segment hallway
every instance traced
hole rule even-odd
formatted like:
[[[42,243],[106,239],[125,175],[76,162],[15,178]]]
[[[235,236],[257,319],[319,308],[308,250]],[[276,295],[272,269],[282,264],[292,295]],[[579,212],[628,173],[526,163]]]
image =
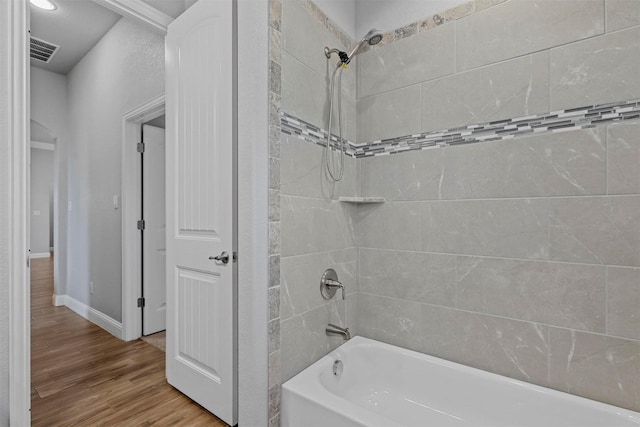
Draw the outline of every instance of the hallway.
[[[223,426],[227,425],[170,386],[165,379],[165,352],[141,340],[123,342],[65,307],[54,307],[51,303],[53,291],[53,258],[32,259],[31,274],[31,376],[32,426],[155,425]]]

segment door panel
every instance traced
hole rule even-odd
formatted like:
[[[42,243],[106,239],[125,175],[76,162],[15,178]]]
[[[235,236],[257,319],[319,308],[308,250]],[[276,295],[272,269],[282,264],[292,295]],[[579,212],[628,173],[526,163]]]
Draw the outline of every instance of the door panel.
[[[236,305],[234,268],[232,258],[227,264],[210,258],[225,252],[234,253],[233,159],[234,139],[233,116],[233,20],[231,0],[208,0],[197,2],[169,26],[166,42],[167,80],[167,376],[168,382],[230,425],[237,422],[236,395]]]
[[[143,208],[145,224],[145,229],[143,233],[143,292],[145,300],[145,306],[143,310],[143,335],[149,335],[166,329],[166,251],[165,176],[165,130],[144,124],[143,129],[143,137],[145,145],[143,173]]]

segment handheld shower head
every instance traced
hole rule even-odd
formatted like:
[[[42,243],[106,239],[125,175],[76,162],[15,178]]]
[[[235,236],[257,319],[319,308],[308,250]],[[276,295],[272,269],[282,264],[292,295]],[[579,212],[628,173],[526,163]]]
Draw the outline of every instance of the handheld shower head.
[[[361,49],[367,44],[371,46],[375,45],[381,42],[383,37],[382,32],[374,28],[369,30],[362,39],[354,48],[348,55],[349,60],[355,56],[360,53]]]

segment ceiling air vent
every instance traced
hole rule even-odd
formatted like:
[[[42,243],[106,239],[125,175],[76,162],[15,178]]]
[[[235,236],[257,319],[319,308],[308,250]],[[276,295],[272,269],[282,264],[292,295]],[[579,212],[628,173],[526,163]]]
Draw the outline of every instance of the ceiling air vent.
[[[37,38],[31,36],[30,41],[30,56],[31,58],[45,63],[49,63],[56,52],[59,48],[59,46],[53,44]]]

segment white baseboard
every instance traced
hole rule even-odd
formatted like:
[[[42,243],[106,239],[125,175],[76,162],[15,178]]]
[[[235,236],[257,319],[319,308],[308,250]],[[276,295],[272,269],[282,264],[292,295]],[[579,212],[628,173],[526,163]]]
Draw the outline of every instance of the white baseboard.
[[[52,296],[52,304],[55,306],[62,306],[66,305],[66,295],[58,295],[54,293]]]
[[[48,258],[51,256],[50,252],[43,252],[41,253],[32,253],[30,254],[30,258],[34,259],[37,258]]]
[[[64,305],[81,316],[107,331],[116,337],[122,340],[122,324],[119,322],[99,311],[83,303],[68,295],[54,295],[54,305],[59,301],[64,301]]]

